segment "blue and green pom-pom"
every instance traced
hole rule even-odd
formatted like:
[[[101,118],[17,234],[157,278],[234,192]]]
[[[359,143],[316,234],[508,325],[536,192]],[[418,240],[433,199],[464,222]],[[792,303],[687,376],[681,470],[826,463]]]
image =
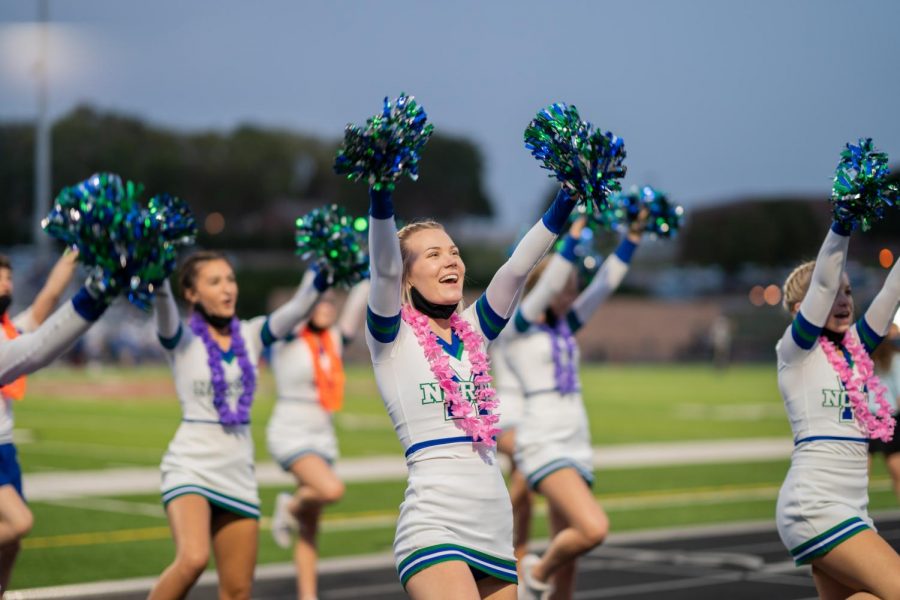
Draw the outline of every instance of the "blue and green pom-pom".
[[[296,234],[297,254],[315,264],[318,269],[326,274],[329,285],[351,286],[368,276],[369,266],[369,258],[363,242],[368,228],[368,220],[362,217],[354,218],[347,214],[342,207],[332,204],[311,211],[296,220]]]
[[[611,195],[609,201],[609,210],[599,216],[598,221],[602,226],[611,229],[620,225],[628,229],[640,216],[642,210],[647,209],[647,222],[644,231],[652,235],[665,238],[672,237],[682,227],[684,216],[684,210],[682,206],[671,202],[665,193],[650,186],[633,186],[627,191]]]
[[[414,98],[401,93],[393,104],[385,97],[382,112],[367,120],[365,128],[351,124],[346,127],[343,146],[338,151],[334,165],[334,171],[352,181],[365,181],[370,188],[393,190],[397,181],[404,175],[413,180],[418,179],[418,165],[422,149],[433,132],[433,125],[428,123],[426,111],[415,102]]]
[[[885,211],[895,206],[900,192],[895,184],[888,183],[888,157],[886,153],[876,151],[871,138],[861,138],[858,145],[846,144],[846,148],[841,154],[841,159],[835,172],[831,199],[834,220],[852,231],[858,227],[865,231],[884,217]]]
[[[182,200],[168,195],[155,196],[145,207],[138,201],[143,187],[131,182],[124,183],[117,174],[99,173],[75,185],[62,190],[55,200],[54,207],[41,224],[47,233],[79,251],[79,259],[88,269],[87,287],[96,295],[108,301],[123,292],[131,303],[142,309],[149,309],[154,291],[176,267],[178,247],[194,243],[197,231],[195,220],[190,210]]]
[[[569,106],[563,103],[555,103],[539,112],[524,132],[525,146],[542,164],[543,168],[550,170],[563,187],[588,205],[589,211],[596,215],[607,211],[608,195],[621,189],[619,181],[625,174],[626,168],[623,163],[626,156],[623,140],[611,133],[595,129],[592,124],[581,119],[575,106]]]

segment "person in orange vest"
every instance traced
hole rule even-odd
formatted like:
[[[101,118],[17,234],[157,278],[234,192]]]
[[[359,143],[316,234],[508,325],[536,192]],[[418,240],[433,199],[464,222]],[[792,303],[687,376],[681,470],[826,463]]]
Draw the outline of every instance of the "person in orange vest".
[[[6,256],[0,255],[0,358],[0,452],[0,594],[7,589],[14,563],[19,551],[21,539],[31,530],[33,517],[24,499],[21,472],[13,439],[13,403],[24,398],[26,391],[26,375],[65,350],[69,344],[39,343],[43,338],[35,332],[47,320],[75,273],[77,253],[67,251],[55,264],[45,284],[29,307],[12,318],[8,314],[14,291],[11,262]],[[47,354],[47,360],[36,360],[37,354]],[[73,308],[67,304],[66,310],[73,313]],[[55,328],[44,330],[53,332]]]
[[[362,330],[369,284],[367,278],[352,288],[339,316],[330,294],[323,296],[308,319],[290,336],[272,346],[272,366],[277,388],[277,401],[267,428],[268,451],[285,471],[293,475],[297,483],[295,494],[282,493],[278,495],[272,525],[272,534],[277,544],[284,549],[290,547],[293,533],[298,533],[294,551],[299,600],[314,600],[317,596],[317,580],[316,575],[318,526],[323,506],[337,502],[343,495],[345,487],[332,468],[339,452],[331,415],[342,407],[345,379],[342,361],[343,348]]]

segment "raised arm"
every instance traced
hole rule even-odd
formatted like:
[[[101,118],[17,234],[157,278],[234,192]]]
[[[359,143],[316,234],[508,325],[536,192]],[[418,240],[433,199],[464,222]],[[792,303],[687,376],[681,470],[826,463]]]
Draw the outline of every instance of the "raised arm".
[[[641,239],[640,234],[628,233],[621,241],[614,253],[606,258],[590,283],[575,301],[566,317],[570,328],[574,332],[589,320],[606,299],[618,288],[628,271],[631,259]]]
[[[342,338],[345,344],[349,343],[359,335],[366,313],[366,304],[370,286],[369,279],[365,279],[354,285],[350,291],[342,309],[341,315],[338,323],[338,327]]]
[[[826,323],[839,288],[847,257],[850,232],[835,222],[828,233],[817,257],[809,288],[790,327],[782,338],[781,350],[783,358],[788,361],[808,353],[814,346]]]
[[[570,232],[564,239],[562,249],[553,256],[533,287],[522,300],[516,315],[516,326],[519,331],[524,331],[532,323],[540,319],[547,309],[552,301],[565,287],[575,268],[574,263],[576,259],[575,249],[578,244],[578,239]]]
[[[863,316],[857,323],[857,330],[861,340],[867,351],[871,353],[881,342],[887,334],[897,310],[900,297],[900,259],[893,266],[883,286]]]
[[[31,324],[36,328],[46,320],[57,305],[60,298],[71,281],[77,267],[78,251],[67,250],[56,262],[50,272],[45,283],[27,310]],[[33,329],[29,326],[28,330]]]
[[[300,322],[308,317],[321,295],[328,287],[326,274],[311,267],[305,272],[300,285],[291,299],[271,313],[264,324],[262,332],[263,343],[268,345],[279,339],[284,337],[294,330]]]
[[[478,300],[477,312],[483,332],[488,339],[494,339],[500,333],[515,309],[517,298],[528,274],[546,253],[564,226],[576,201],[561,189],[553,202],[539,222],[533,226],[516,247],[512,255],[500,268],[490,282],[485,292]]]
[[[161,286],[155,291],[153,306],[159,340],[163,347],[170,350],[177,346],[182,334],[182,327],[179,313],[169,281],[165,280]]]
[[[370,273],[371,282],[368,294],[367,328],[373,340],[381,344],[390,344],[396,339],[400,323],[401,291],[403,266],[392,201],[390,192],[370,190],[369,233]]]
[[[20,336],[12,340],[0,343],[0,385],[8,384],[20,376],[29,374],[45,366],[61,354],[100,317],[107,307],[106,302],[93,298],[86,289],[82,288],[71,300],[59,308],[39,327],[34,331]]]

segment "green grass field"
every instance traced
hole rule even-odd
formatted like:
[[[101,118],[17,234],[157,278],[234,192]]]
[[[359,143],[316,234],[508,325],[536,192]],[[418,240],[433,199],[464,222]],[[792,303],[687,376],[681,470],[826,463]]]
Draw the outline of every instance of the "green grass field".
[[[181,418],[165,368],[141,369],[90,372],[51,370],[31,378],[29,399],[15,406],[21,462],[27,472],[156,465]],[[790,436],[771,367],[742,367],[720,374],[703,367],[587,367],[582,374],[595,444],[712,439]],[[157,494],[31,503],[37,521],[18,563],[13,582],[15,588],[158,574],[172,558],[173,546]],[[786,460],[749,463],[606,470],[597,471],[596,494],[609,513],[614,531],[773,517],[775,496],[788,465]],[[389,551],[405,482],[349,483],[344,501],[327,512],[321,542],[322,555],[333,556]],[[353,368],[349,375],[346,408],[337,418],[343,456],[397,455],[400,450],[367,368]],[[264,427],[273,403],[271,377],[265,373],[253,417],[259,459],[268,459],[264,446]],[[897,506],[881,464],[874,471],[871,504],[873,510]],[[276,547],[268,534],[268,519],[263,518],[259,563],[289,561],[290,553]],[[261,488],[264,514],[269,515],[277,488]],[[542,537],[547,523],[540,509],[534,524],[534,536]]]

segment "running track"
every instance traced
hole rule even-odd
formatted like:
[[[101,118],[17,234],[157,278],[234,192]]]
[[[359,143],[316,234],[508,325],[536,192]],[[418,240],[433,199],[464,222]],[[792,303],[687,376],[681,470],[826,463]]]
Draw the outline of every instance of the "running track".
[[[766,522],[685,529],[613,535],[609,542],[580,561],[576,599],[625,598],[635,600],[658,599],[664,594],[667,600],[730,599],[796,600],[817,598],[807,569],[797,569],[789,559],[772,525]],[[389,556],[374,556],[355,561],[346,559],[324,562],[320,582],[320,600],[384,600],[404,597]],[[9,600],[47,598],[93,598],[133,600],[144,599],[151,580],[132,580],[131,584],[116,588],[114,583],[34,590],[8,594]],[[253,597],[262,600],[290,600],[295,598],[294,582],[287,564],[259,568]],[[875,520],[880,532],[896,549],[900,550],[900,512],[883,513]],[[208,575],[189,597],[193,600],[215,600],[216,594],[214,578]]]

